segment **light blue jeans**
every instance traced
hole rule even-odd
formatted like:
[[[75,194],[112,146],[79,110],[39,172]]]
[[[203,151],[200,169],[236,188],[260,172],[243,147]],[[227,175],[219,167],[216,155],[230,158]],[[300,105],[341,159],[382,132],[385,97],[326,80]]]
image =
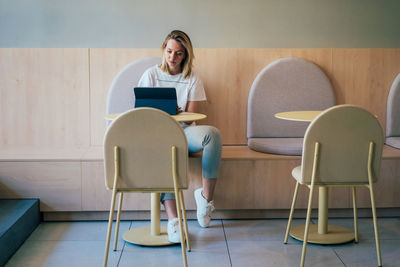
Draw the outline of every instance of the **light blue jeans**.
[[[188,143],[188,149],[190,153],[193,153],[203,151],[202,158],[202,174],[203,178],[213,179],[217,179],[220,166],[220,162],[222,149],[222,139],[220,133],[218,129],[212,126],[201,125],[199,126],[189,126],[184,129]],[[175,199],[174,193],[161,193],[161,200],[162,204],[165,200]]]

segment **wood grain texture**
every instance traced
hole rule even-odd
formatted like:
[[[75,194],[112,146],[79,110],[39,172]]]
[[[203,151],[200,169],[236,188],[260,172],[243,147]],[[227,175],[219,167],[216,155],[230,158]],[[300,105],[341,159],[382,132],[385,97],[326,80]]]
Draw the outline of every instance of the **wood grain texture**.
[[[48,211],[81,211],[81,171],[80,162],[0,162],[0,196],[3,198],[40,198],[40,210],[45,212]]]
[[[0,147],[5,149],[32,148],[39,150],[44,147],[55,147],[59,149],[79,148],[91,146],[101,146],[105,129],[104,117],[106,100],[109,87],[114,77],[124,66],[137,59],[145,57],[157,57],[161,54],[159,49],[62,49],[40,48],[34,49],[26,48],[14,49],[2,48],[0,52],[0,70],[1,110],[0,117],[5,126],[0,129]],[[208,115],[207,119],[198,123],[213,125],[220,129],[224,144],[246,144],[247,108],[248,92],[256,75],[270,62],[283,57],[300,57],[314,62],[325,72],[333,84],[338,104],[346,103],[360,105],[377,115],[384,129],[385,127],[386,99],[391,84],[396,74],[400,72],[400,49],[381,49],[196,49],[195,69],[202,79],[206,89],[208,101],[200,106],[200,111]]]
[[[400,184],[399,176],[400,172],[400,159],[387,159],[382,161],[380,175],[377,182],[373,185],[374,189],[375,199],[377,208],[382,207],[400,207],[400,196],[399,192]],[[357,201],[360,208],[367,208],[371,207],[371,203],[369,190],[367,188],[363,188],[358,190]]]
[[[333,49],[333,55],[332,80],[338,100],[338,104],[353,104],[363,107],[378,117],[378,118],[385,131],[386,119],[386,113],[387,97],[393,80],[400,71],[400,49]]]
[[[15,49],[1,48],[0,53],[0,119],[1,123],[0,136],[0,148],[4,149],[11,148],[35,148],[39,150],[45,148],[54,148],[63,149],[89,147],[89,85],[88,81],[89,71],[88,49],[58,49],[48,48],[44,49],[27,48]]]

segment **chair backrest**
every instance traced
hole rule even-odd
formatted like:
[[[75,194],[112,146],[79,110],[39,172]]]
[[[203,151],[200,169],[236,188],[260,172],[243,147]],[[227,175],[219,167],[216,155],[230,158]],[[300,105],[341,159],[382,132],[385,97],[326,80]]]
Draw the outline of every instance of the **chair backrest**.
[[[113,189],[114,173],[115,169],[114,164],[114,146],[120,147],[120,176],[117,188],[121,190],[144,191],[158,191],[174,189],[172,171],[172,146],[175,146],[177,150],[177,161],[178,187],[184,189],[188,187],[187,175],[188,161],[188,149],[186,137],[182,128],[173,118],[163,111],[151,108],[139,108],[125,112],[117,117],[110,125],[106,132],[104,140],[105,180],[107,189]]]
[[[112,82],[107,96],[106,115],[110,114],[121,113],[134,108],[134,97],[133,88],[137,86],[140,79],[145,70],[157,64],[161,63],[161,58],[144,58],[135,61],[129,64],[122,69],[116,76]]]
[[[287,121],[275,118],[273,115],[279,112],[303,110],[323,110],[336,104],[332,86],[328,78],[318,66],[311,62],[300,58],[283,58],[273,62],[268,65],[258,74],[253,83],[249,93],[248,103],[247,138],[285,137],[303,137],[308,124],[300,122]]]
[[[368,162],[370,142],[374,142],[372,162],[372,175],[373,181],[376,181],[379,175],[382,151],[384,138],[382,128],[375,116],[364,109],[356,106],[348,105],[339,105],[326,110],[311,122],[306,132],[303,146],[302,169],[302,183],[310,184],[313,165],[315,143],[319,141],[320,145],[318,163],[318,167],[315,180],[316,184],[368,184]]]
[[[387,102],[387,109],[386,132],[386,136],[389,137],[396,137],[394,136],[400,137],[400,73],[399,73],[394,80],[390,89]]]

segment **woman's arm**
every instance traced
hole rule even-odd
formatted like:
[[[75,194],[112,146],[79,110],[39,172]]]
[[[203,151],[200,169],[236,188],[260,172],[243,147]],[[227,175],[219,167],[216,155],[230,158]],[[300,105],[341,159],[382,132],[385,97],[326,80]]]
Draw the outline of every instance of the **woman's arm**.
[[[187,103],[186,110],[184,111],[188,112],[197,113],[198,111],[198,101],[188,101]]]

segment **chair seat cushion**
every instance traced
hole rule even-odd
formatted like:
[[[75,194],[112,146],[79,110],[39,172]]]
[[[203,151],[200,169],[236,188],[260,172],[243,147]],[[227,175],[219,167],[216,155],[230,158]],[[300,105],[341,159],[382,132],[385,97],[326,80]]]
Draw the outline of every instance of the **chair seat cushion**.
[[[253,150],[260,152],[266,153],[286,155],[302,155],[303,138],[248,138],[248,147]]]
[[[400,137],[388,137],[387,136],[385,144],[386,142],[386,144],[395,148],[400,149]]]

